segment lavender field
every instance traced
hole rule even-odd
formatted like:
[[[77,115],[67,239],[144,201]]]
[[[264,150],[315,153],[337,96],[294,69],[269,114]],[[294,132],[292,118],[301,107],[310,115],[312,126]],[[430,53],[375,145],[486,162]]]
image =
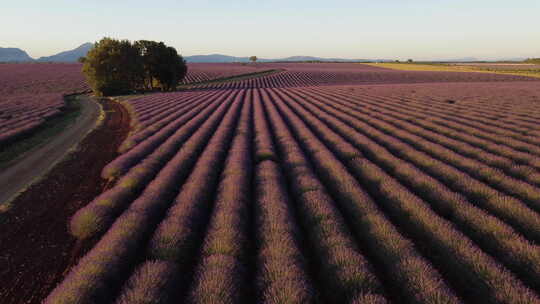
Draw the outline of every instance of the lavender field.
[[[493,82],[516,81],[535,81],[534,78],[521,76],[468,72],[441,72],[419,71],[414,72],[394,70],[378,67],[353,63],[262,63],[257,65],[258,70],[276,70],[280,72],[260,77],[216,83],[193,85],[194,88],[204,88],[227,89],[287,87],[318,86],[332,85],[379,84],[429,83],[472,82]]]
[[[61,113],[64,106],[64,95],[84,91],[88,89],[82,73],[80,64],[0,64],[0,120],[0,144],[6,145],[18,138],[27,134],[39,127],[48,119]]]
[[[477,73],[395,71],[357,64],[257,64],[257,69],[283,69],[280,73],[249,79],[196,86],[179,92],[150,94],[125,101],[133,116],[133,130],[119,148],[120,155],[103,169],[102,177],[115,184],[73,215],[68,230],[76,239],[97,241],[45,300],[48,304],[79,303],[540,303],[540,82],[525,77]],[[245,72],[219,64],[212,73],[212,65],[200,65],[198,81]]]
[[[7,145],[39,128],[47,120],[61,113],[65,106],[64,95],[88,91],[89,88],[81,71],[83,65],[74,63],[30,64],[0,64],[0,118],[0,144]],[[267,68],[238,64],[213,64],[195,63],[189,65],[188,73],[183,83],[187,84],[207,81],[263,71]]]
[[[182,83],[186,84],[209,81],[224,78],[266,71],[272,69],[259,64],[256,65],[242,63],[190,63],[188,66],[188,72]]]

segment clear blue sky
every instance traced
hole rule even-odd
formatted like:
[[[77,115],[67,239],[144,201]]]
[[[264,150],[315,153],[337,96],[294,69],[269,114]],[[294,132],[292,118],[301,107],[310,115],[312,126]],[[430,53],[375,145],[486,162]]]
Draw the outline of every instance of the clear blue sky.
[[[221,0],[176,1],[104,0],[20,0],[3,2],[0,7],[0,47],[20,47],[34,57],[42,56],[73,48],[85,42],[94,42],[104,36],[134,40],[143,39],[159,40],[176,47],[184,55],[219,53],[240,56],[254,55],[269,58],[303,55],[355,58],[445,59],[469,56],[488,59],[515,57],[540,57],[540,0],[518,0],[512,1],[490,0],[420,0],[330,1],[310,0],[291,1],[277,0],[259,1]]]

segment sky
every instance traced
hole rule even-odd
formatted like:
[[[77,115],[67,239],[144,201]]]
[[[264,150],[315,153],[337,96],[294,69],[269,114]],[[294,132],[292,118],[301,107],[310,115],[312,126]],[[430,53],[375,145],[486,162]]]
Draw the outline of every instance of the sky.
[[[114,38],[134,40],[144,39],[162,41],[176,48],[184,56],[216,53],[237,56],[257,56],[261,58],[280,58],[298,55],[363,59],[376,59],[380,58],[426,60],[474,57],[487,60],[522,57],[540,57],[540,0],[518,0],[510,1],[490,0],[379,0],[373,1],[269,0],[265,1],[233,0],[164,1],[116,0],[30,0],[16,1],[0,0],[0,47],[17,47],[25,50],[33,57],[46,56],[74,48],[85,42],[95,42],[105,36]]]

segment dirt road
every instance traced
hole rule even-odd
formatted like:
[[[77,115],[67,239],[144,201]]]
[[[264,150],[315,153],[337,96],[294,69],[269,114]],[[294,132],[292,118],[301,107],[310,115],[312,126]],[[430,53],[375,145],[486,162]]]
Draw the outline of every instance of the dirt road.
[[[98,104],[89,97],[81,95],[81,107],[80,114],[76,121],[60,134],[49,142],[25,153],[25,155],[19,158],[11,165],[0,172],[0,205],[9,201],[21,191],[44,175],[60,160],[65,156],[67,152],[79,142],[95,125],[100,113],[100,108]]]
[[[106,100],[100,101],[106,114],[102,124],[87,135],[80,143],[78,149],[69,155],[50,170],[43,179],[29,187],[26,191],[16,198],[11,209],[0,215],[0,304],[39,304],[58,283],[70,268],[93,242],[77,244],[75,238],[70,235],[67,229],[69,220],[74,213],[89,202],[107,187],[107,181],[101,178],[100,174],[103,167],[118,156],[117,149],[130,130],[130,122],[129,115],[125,108],[118,103]]]

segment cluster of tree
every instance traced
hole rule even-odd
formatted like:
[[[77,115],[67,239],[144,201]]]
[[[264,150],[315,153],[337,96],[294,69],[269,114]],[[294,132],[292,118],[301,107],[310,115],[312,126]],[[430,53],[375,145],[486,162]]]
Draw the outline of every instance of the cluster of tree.
[[[162,42],[142,40],[133,42],[108,38],[104,38],[96,43],[94,48],[90,50],[85,58],[79,59],[83,64],[83,72],[86,76],[91,87],[97,96],[104,96],[126,94],[136,91],[159,89],[165,91],[173,91],[187,74],[187,65],[182,56],[178,54],[175,48],[167,46]]]
[[[413,63],[414,62],[413,59],[407,59],[406,63]],[[395,63],[401,63],[401,61],[399,60],[395,60]]]

